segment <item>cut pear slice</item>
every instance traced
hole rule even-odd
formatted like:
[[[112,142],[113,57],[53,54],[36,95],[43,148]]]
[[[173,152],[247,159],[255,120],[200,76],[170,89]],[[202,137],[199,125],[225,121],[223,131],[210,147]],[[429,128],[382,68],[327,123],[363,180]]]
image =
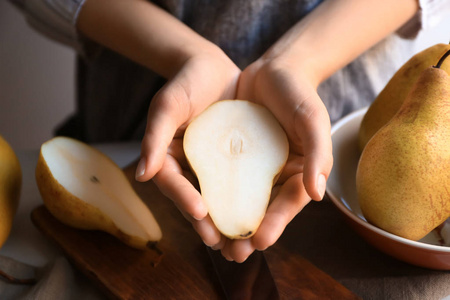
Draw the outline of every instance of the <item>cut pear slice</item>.
[[[265,215],[270,198],[272,188],[288,157],[289,147],[287,136],[281,126],[269,110],[262,106],[248,101],[240,100],[223,100],[213,104],[189,124],[184,135],[184,149],[186,157],[198,179],[202,196],[208,208],[209,213],[216,226],[222,234],[232,239],[250,238],[256,231]]]
[[[42,145],[36,169],[36,181],[45,205],[54,217],[66,225],[80,229],[105,231],[115,236],[130,246],[141,249],[161,239],[162,233],[158,224],[152,213],[135,192],[122,170],[110,159],[104,154],[91,146],[71,138],[57,137],[46,142]]]

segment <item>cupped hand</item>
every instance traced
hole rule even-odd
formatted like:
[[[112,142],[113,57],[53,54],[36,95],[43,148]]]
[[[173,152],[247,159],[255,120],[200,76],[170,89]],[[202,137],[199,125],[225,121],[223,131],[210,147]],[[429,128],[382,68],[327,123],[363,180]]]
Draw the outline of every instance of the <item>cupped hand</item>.
[[[146,131],[142,141],[141,150],[141,158],[136,171],[136,180],[141,181],[153,180],[163,194],[172,200],[182,213],[193,225],[206,245],[218,245],[222,238],[219,232],[212,222],[208,214],[207,209],[198,190],[194,185],[194,176],[190,170],[184,154],[182,141],[185,129],[192,119],[199,114],[213,102],[224,99],[234,99],[236,95],[237,83],[241,70],[222,52],[217,53],[208,53],[195,56],[186,61],[182,68],[171,78],[153,98],[149,108]]]
[[[225,258],[239,262],[245,261],[250,254],[257,250],[263,250],[275,243],[287,225],[303,208],[312,199],[319,200],[323,197],[326,181],[332,166],[330,123],[326,109],[316,92],[314,85],[304,76],[288,65],[268,64],[261,60],[256,61],[242,72],[226,59],[217,61],[207,57],[189,60],[180,72],[164,86],[154,98],[149,110],[148,123],[145,136],[142,142],[141,160],[137,169],[136,178],[141,181],[153,179],[163,194],[170,198],[191,223],[206,245],[221,250]],[[195,184],[195,176],[191,173],[182,148],[182,140],[185,129],[191,120],[213,102],[229,98],[247,99],[266,106],[274,114],[287,133],[290,145],[290,154],[286,165],[272,191],[272,198],[265,216],[255,235],[248,239],[232,240],[220,234],[208,214],[207,209]]]
[[[227,259],[242,262],[255,250],[264,250],[276,242],[288,224],[303,208],[311,199],[321,200],[325,191],[326,181],[331,170],[333,161],[332,154],[330,124],[329,118],[326,108],[317,93],[315,83],[293,63],[280,61],[269,61],[260,59],[245,69],[240,76],[237,94],[237,98],[249,100],[263,105],[269,109],[279,121],[287,134],[290,146],[290,154],[284,169],[273,189],[270,205],[262,222],[255,235],[248,239],[240,240],[230,240],[222,238],[219,248]]]

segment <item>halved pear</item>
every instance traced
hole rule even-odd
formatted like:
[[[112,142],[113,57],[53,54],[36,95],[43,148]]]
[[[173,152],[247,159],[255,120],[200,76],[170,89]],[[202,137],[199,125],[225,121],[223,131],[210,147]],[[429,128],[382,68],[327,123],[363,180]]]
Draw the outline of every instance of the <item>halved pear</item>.
[[[287,160],[289,151],[289,145],[287,137],[282,127],[268,109],[260,105],[248,101],[238,100],[223,100],[213,104],[189,124],[184,135],[184,149],[187,159],[198,179],[202,196],[208,208],[210,216],[221,233],[232,239],[249,238],[256,232],[265,214],[270,198],[272,188]]]
[[[56,137],[46,142],[42,145],[36,169],[36,180],[41,195],[46,206],[53,216],[66,225],[80,229],[93,230],[100,230],[112,234],[130,246],[141,249],[161,239],[162,233],[158,224],[151,211],[136,193],[123,172],[116,164],[103,153],[93,147],[74,139],[63,137]]]

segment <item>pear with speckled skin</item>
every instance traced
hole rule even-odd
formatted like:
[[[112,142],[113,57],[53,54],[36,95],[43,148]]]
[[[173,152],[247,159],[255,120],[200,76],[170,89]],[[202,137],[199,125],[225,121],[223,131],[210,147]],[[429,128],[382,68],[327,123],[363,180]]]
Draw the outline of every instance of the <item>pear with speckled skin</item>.
[[[358,135],[358,146],[361,151],[373,135],[391,119],[401,107],[407,96],[411,88],[417,80],[422,71],[436,63],[443,54],[450,49],[450,45],[441,43],[432,46],[421,51],[408,60],[394,75],[379,94],[370,106],[364,116],[361,123]],[[450,73],[450,60],[446,60],[440,67],[440,68]]]
[[[269,201],[273,185],[287,160],[289,149],[288,141],[285,133],[281,126],[269,110],[262,106],[248,101],[238,100],[223,100],[212,105],[190,123],[185,133],[184,140],[184,150],[187,158],[199,181],[202,196],[208,208],[209,214],[219,231],[230,239],[242,239],[252,237],[258,228],[265,214]]]
[[[417,240],[422,238],[447,219],[450,215],[450,79],[448,72],[436,67],[430,67],[423,71],[398,112],[389,123],[377,132],[364,148],[358,165],[356,177],[356,186],[359,203],[364,216],[369,222],[389,232],[408,239]]]

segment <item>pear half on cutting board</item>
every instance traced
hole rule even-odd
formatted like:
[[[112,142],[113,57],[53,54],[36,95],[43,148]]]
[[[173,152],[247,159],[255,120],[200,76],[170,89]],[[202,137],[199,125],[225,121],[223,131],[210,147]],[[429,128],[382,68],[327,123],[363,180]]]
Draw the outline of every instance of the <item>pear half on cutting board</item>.
[[[46,142],[42,145],[36,169],[36,182],[45,205],[52,215],[64,224],[80,229],[104,231],[118,238],[125,243],[134,248],[143,249],[161,239],[163,234],[151,211],[136,193],[123,172],[115,163],[104,154],[91,146],[71,138],[57,137]]]

